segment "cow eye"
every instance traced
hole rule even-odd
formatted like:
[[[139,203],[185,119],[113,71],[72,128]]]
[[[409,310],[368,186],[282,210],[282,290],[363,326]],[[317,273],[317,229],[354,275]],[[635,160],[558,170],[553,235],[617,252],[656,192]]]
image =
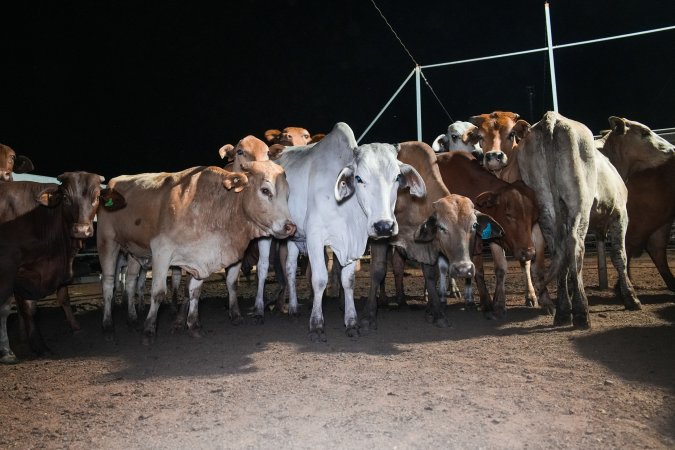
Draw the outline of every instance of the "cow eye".
[[[515,131],[514,133],[513,131],[508,134],[508,139],[510,140],[514,140],[515,138]]]
[[[265,187],[266,188],[262,188],[261,191],[263,194],[269,197],[273,196],[272,195],[270,189]]]
[[[402,175],[400,173],[396,176],[395,181],[396,182],[397,182],[401,183],[402,181]]]
[[[478,223],[476,222],[475,221],[472,225],[472,230],[474,230],[475,231],[478,227]]]
[[[364,182],[361,178],[360,176],[356,175],[355,178],[358,183],[364,184]]]
[[[244,153],[242,149],[238,149],[236,153],[236,154],[241,156],[241,155],[245,154]]]
[[[451,137],[453,141],[456,141],[459,137],[458,135],[454,134],[452,134]]]

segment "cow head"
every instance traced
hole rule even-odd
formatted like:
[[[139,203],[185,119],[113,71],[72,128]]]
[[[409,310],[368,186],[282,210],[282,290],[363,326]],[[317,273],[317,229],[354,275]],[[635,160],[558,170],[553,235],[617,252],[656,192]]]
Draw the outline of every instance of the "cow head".
[[[471,136],[473,142],[479,144],[484,154],[484,158],[483,162],[484,166],[490,170],[500,170],[508,164],[508,159],[511,155],[512,151],[516,146],[518,141],[517,137],[513,130],[514,125],[519,118],[518,114],[511,112],[496,111],[489,114],[483,114],[471,117],[470,122],[476,126],[477,130],[472,131]]]
[[[291,221],[288,205],[289,188],[284,171],[282,167],[270,161],[243,162],[242,168],[245,172],[245,183],[241,180],[234,180],[231,175],[225,179],[224,184],[226,188],[231,189],[235,186],[235,192],[241,191],[243,196],[242,203],[243,212],[247,219],[255,224],[266,236],[270,235],[282,240],[294,234],[297,226]],[[243,174],[229,172],[236,177]]]
[[[376,239],[394,236],[398,233],[398,226],[394,214],[394,210],[398,189],[410,188],[410,195],[421,198],[427,194],[424,182],[419,173],[411,166],[398,161],[396,147],[389,144],[374,143],[360,146],[353,152],[355,156],[353,162],[342,169],[337,178],[334,190],[336,201],[343,202],[354,194],[367,218],[369,236]]]
[[[599,149],[611,162],[617,169],[619,173],[624,180],[633,173],[647,169],[659,166],[675,158],[675,150],[672,144],[656,134],[648,127],[638,122],[613,116],[608,118],[612,130],[603,136],[604,144]]]
[[[65,222],[70,228],[71,238],[84,239],[93,236],[93,220],[99,205],[101,190],[100,184],[104,181],[103,177],[92,173],[82,172],[67,172],[58,176],[57,180],[61,182],[61,186],[50,186],[42,190],[38,195],[37,201],[44,206],[61,208]]]
[[[470,153],[477,152],[483,153],[474,136],[478,128],[470,122],[456,121],[448,126],[447,132],[437,137],[431,147],[436,153],[450,151],[464,151]]]
[[[450,277],[470,278],[475,275],[475,268],[471,260],[471,251],[476,243],[476,239],[482,239],[486,240],[502,237],[504,232],[500,225],[489,216],[476,211],[470,199],[456,194],[451,194],[438,200],[432,204],[434,212],[417,229],[414,236],[416,241],[425,242],[437,241],[441,251],[450,263]]]
[[[21,173],[25,173],[34,170],[34,167],[32,162],[28,157],[17,155],[15,151],[10,147],[2,144],[0,144],[0,181],[13,181],[12,172]]]
[[[517,182],[494,191],[484,192],[477,197],[475,202],[476,208],[492,217],[501,225],[504,232],[503,241],[519,261],[531,261],[535,256],[535,248],[532,239],[532,227],[538,219],[538,209],[533,191],[521,182]]]
[[[241,164],[245,162],[256,161],[265,161],[270,159],[269,150],[268,146],[259,139],[251,135],[249,135],[239,141],[235,147],[228,143],[219,149],[219,154],[221,158],[233,163],[231,171],[242,171]]]
[[[267,130],[265,133],[266,140],[271,144],[280,144],[286,146],[301,146],[310,144],[312,142],[312,138],[310,134],[306,129],[298,127],[286,127],[281,131],[274,129]]]

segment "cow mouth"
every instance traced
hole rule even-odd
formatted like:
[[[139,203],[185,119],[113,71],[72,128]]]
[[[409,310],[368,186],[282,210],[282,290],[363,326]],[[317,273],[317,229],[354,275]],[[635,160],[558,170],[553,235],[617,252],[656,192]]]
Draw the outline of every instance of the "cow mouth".
[[[284,224],[281,230],[272,230],[273,236],[278,239],[284,239],[294,235],[297,230],[296,226],[292,221],[288,221],[284,223]]]
[[[395,221],[385,220],[381,220],[376,222],[371,226],[369,234],[370,237],[376,239],[382,239],[392,237],[398,233],[398,229],[397,225]]]

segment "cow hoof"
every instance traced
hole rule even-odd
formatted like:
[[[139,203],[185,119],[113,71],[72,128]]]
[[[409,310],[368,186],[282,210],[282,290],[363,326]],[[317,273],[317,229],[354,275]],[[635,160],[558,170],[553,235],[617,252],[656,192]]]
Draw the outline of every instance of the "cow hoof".
[[[466,302],[463,309],[466,311],[474,311],[478,310],[478,307],[476,303],[472,301],[473,302]]]
[[[299,309],[295,310],[289,309],[288,314],[289,317],[298,319],[297,318],[301,317],[301,314]]]
[[[253,324],[256,325],[263,325],[265,320],[264,321],[264,316],[259,314],[254,314],[252,318],[253,320]]]
[[[630,302],[625,304],[625,309],[630,311],[634,311],[641,310],[642,308],[642,306],[640,302],[638,301],[634,301],[636,302]]]
[[[360,321],[360,328],[364,331],[373,331],[377,330],[377,322],[376,320],[368,319],[365,318]]]
[[[351,338],[357,337],[360,335],[358,327],[354,326],[350,327],[349,326],[346,330],[346,335]]]
[[[530,298],[526,298],[525,302],[525,306],[531,308],[538,307],[538,305],[537,301]]]
[[[1,357],[0,358],[0,363],[3,364],[14,364],[18,363],[18,360],[14,353],[10,351]]]
[[[192,328],[188,329],[188,335],[192,338],[201,339],[203,336],[201,329],[202,328],[197,327],[196,328]]]
[[[587,330],[591,328],[591,324],[588,315],[581,315],[577,316],[573,316],[573,326],[578,329],[583,330]]]
[[[238,316],[232,316],[230,320],[232,325],[236,326],[240,325],[244,323],[244,318],[240,315],[236,315]]]
[[[555,315],[554,316],[553,326],[557,327],[568,326],[572,324],[572,319],[571,314],[570,312],[564,313],[559,312],[561,311],[556,311]]]
[[[446,317],[440,317],[436,319],[433,322],[436,327],[441,328],[448,328],[451,326],[450,323]]]
[[[142,338],[142,344],[145,346],[150,346],[155,343],[156,335],[154,332],[145,331]]]
[[[327,340],[325,333],[323,329],[317,329],[309,332],[309,339],[313,342],[326,342]]]

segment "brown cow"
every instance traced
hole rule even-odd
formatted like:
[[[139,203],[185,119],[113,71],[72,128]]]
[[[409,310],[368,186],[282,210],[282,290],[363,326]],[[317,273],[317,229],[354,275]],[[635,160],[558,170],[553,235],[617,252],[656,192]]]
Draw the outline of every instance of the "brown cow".
[[[511,184],[499,179],[488,172],[470,154],[463,152],[451,152],[438,155],[438,164],[441,175],[445,184],[451,192],[466,196],[474,202],[478,210],[491,216],[501,225],[504,231],[503,238],[490,243],[495,265],[495,273],[497,280],[493,307],[485,282],[481,255],[477,255],[477,270],[476,277],[483,311],[494,312],[499,319],[505,314],[505,277],[507,270],[507,263],[503,249],[509,250],[522,265],[535,257],[535,245],[532,239],[532,228],[537,221],[539,212],[533,192],[520,181]],[[543,264],[535,264],[533,272],[538,285],[538,290],[544,293],[541,305],[552,311],[552,306],[548,293],[542,285],[545,270],[543,255],[536,259]],[[525,271],[527,276],[526,306],[537,306],[537,297],[529,275],[529,271]]]
[[[612,116],[608,119],[612,130],[598,141],[600,151],[607,156],[625,182],[628,192],[627,209],[629,220],[626,235],[626,247],[629,270],[631,257],[638,256],[645,248],[652,259],[669,290],[675,291],[675,278],[669,268],[666,250],[675,217],[675,184],[672,179],[675,175],[675,150],[672,144],[657,135],[646,126],[638,122]]]
[[[7,336],[6,323],[12,296],[14,296],[25,323],[31,348],[38,353],[45,351],[46,347],[33,321],[34,305],[25,301],[41,299],[70,282],[73,276],[72,265],[75,255],[81,246],[82,240],[93,236],[93,220],[99,204],[100,187],[103,177],[85,172],[67,172],[57,178],[62,184],[45,184],[26,181],[22,182],[0,183],[0,198],[7,204],[11,203],[14,212],[19,204],[25,212],[0,224],[0,311],[0,362],[6,363],[17,361],[10,348]],[[39,206],[30,208],[31,202]],[[113,200],[109,196],[104,201]]]
[[[515,152],[518,138],[513,130],[514,125],[519,118],[518,114],[511,112],[496,111],[489,114],[483,114],[471,117],[469,121],[478,128],[471,132],[471,140],[479,144],[484,154],[483,165],[500,178],[508,182],[514,182],[521,178],[517,164],[509,164],[515,157]]]
[[[34,170],[33,162],[25,156],[17,155],[15,151],[10,147],[2,144],[0,144],[0,181],[13,181],[12,172],[19,173],[25,173]]]
[[[199,335],[198,306],[200,289],[204,279],[216,270],[228,267],[240,261],[250,241],[255,238],[272,235],[284,239],[295,232],[296,226],[291,222],[288,207],[288,186],[283,168],[269,161],[247,162],[241,166],[247,173],[232,172],[216,167],[196,167],[175,173],[158,173],[116,177],[110,181],[109,187],[124,196],[127,202],[126,209],[113,213],[103,212],[99,214],[97,240],[102,272],[104,303],[103,327],[105,332],[111,332],[113,327],[111,313],[115,263],[120,248],[139,258],[151,258],[153,270],[160,274],[166,273],[171,265],[181,267],[194,277],[188,285],[189,305],[187,325],[191,335]],[[144,327],[144,342],[150,343],[156,335],[156,321],[158,308],[166,293],[166,277],[159,276],[152,279],[151,305]],[[176,324],[182,326],[186,318],[179,314]]]
[[[433,150],[424,142],[414,141],[399,144],[398,160],[415,168],[423,179],[426,187],[426,196],[420,198],[411,196],[403,190],[398,193],[394,212],[399,229],[398,234],[389,241],[371,241],[371,284],[368,301],[360,322],[362,329],[377,329],[377,292],[385,276],[387,248],[391,245],[396,249],[394,263],[396,281],[397,299],[400,305],[405,304],[402,280],[402,261],[401,256],[421,263],[430,300],[429,319],[440,328],[449,324],[437,288],[438,272],[435,266],[443,253],[449,262],[451,275],[463,278],[471,278],[474,274],[474,266],[470,258],[472,239],[490,223],[495,235],[500,231],[499,225],[490,218],[475,211],[472,202],[465,197],[451,194],[443,183]],[[426,224],[424,230],[420,229],[421,224]]]

